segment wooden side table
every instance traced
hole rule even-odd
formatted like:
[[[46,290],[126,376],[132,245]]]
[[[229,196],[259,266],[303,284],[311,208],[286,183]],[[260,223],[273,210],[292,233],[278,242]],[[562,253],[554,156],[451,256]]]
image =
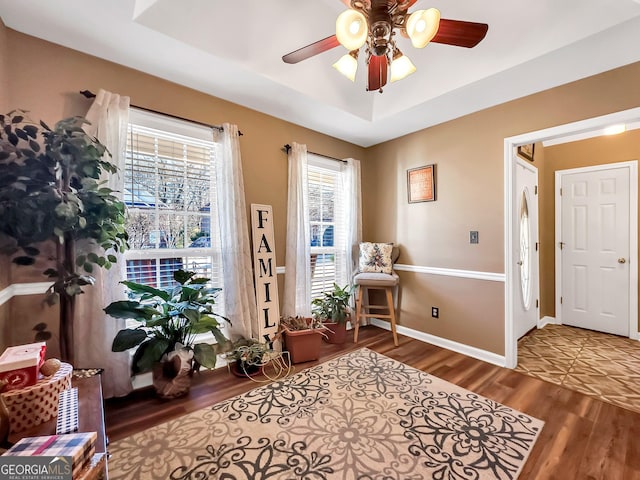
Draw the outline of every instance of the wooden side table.
[[[107,464],[106,460],[107,454],[104,413],[100,374],[90,377],[72,379],[72,387],[78,387],[78,432],[98,432],[95,447],[96,453],[92,461],[92,467],[83,473],[88,479],[101,478],[107,479]],[[33,428],[9,436],[9,442],[13,444],[22,438],[50,435],[54,435],[56,431],[56,417]]]

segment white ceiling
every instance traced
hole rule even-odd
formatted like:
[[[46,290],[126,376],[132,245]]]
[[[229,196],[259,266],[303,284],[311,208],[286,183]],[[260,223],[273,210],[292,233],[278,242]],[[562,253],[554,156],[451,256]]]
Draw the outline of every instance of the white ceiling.
[[[640,0],[486,0],[480,1],[418,0],[411,10],[434,6],[441,10],[443,18],[489,23],[488,36],[474,49],[432,44],[418,51],[400,37],[398,44],[419,70],[405,80],[385,86],[384,93],[366,92],[363,60],[354,84],[330,67],[345,51],[341,46],[294,65],[282,63],[282,55],[334,33],[336,16],[345,8],[341,0],[0,0],[0,14],[7,27],[166,79],[362,146],[369,146],[488,107],[640,60]]]

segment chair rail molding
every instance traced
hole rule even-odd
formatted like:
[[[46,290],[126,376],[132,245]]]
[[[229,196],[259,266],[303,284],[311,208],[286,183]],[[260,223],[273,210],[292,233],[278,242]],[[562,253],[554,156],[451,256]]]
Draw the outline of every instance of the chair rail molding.
[[[505,282],[506,277],[504,273],[500,273],[446,268],[399,264],[395,264],[393,268],[398,271],[402,271],[425,274],[429,274],[462,278],[475,279],[498,282]],[[286,270],[286,266],[280,266],[276,268],[276,274],[284,274]]]
[[[464,278],[484,280],[498,282],[505,282],[506,277],[504,273],[500,273],[468,270],[434,267],[400,264],[394,265],[394,270],[418,273]]]
[[[31,283],[22,283],[12,284],[1,290],[0,291],[0,305],[5,303],[15,296],[44,294],[52,284],[52,282],[33,282]]]

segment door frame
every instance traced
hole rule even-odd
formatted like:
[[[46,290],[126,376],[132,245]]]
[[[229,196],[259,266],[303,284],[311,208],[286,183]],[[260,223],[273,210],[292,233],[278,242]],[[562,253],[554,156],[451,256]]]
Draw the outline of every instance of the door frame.
[[[517,343],[513,321],[514,292],[518,286],[515,281],[515,269],[512,261],[513,249],[513,233],[514,227],[512,215],[513,205],[517,196],[515,189],[515,171],[516,147],[527,144],[556,139],[570,135],[582,134],[597,131],[613,124],[636,122],[640,121],[640,107],[622,111],[589,119],[526,133],[505,138],[503,154],[504,164],[504,264],[505,273],[504,308],[504,324],[505,364],[506,368],[515,368],[517,364]],[[637,336],[637,325],[635,331]]]
[[[629,270],[629,303],[628,307],[629,317],[629,338],[638,340],[638,260],[635,256],[638,251],[638,160],[627,161],[561,170],[555,171],[555,299],[555,319],[557,324],[562,324],[562,312],[560,300],[562,289],[562,252],[560,247],[562,227],[562,208],[560,191],[563,176],[579,173],[584,173],[607,170],[614,168],[629,168],[629,174]]]

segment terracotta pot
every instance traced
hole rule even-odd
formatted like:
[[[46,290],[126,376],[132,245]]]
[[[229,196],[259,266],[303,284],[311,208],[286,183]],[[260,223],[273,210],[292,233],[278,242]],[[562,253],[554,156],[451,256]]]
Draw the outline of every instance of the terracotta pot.
[[[324,340],[328,343],[333,344],[342,344],[346,342],[346,322],[340,323],[326,323],[326,322],[322,324],[328,329],[324,332],[326,336]]]
[[[292,364],[317,360],[320,355],[321,340],[324,332],[318,329],[300,330],[291,331],[286,328],[284,332],[285,340],[285,349],[289,352]]]

